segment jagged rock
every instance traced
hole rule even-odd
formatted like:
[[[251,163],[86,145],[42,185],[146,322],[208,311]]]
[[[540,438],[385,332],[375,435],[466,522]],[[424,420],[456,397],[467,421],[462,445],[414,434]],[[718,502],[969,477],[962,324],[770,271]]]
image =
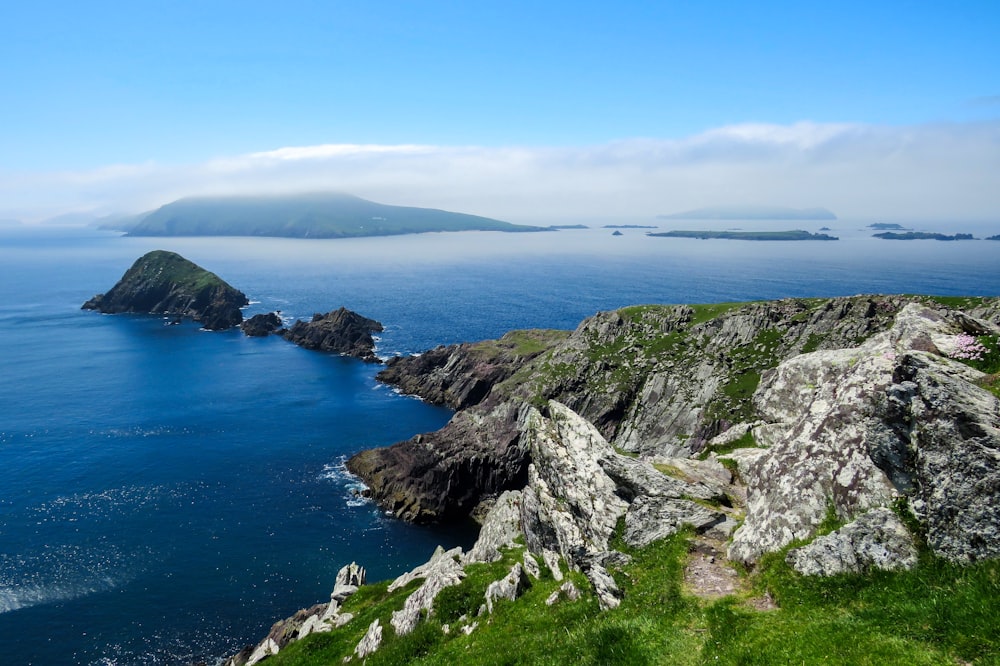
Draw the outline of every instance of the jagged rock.
[[[562,584],[559,589],[550,594],[545,601],[546,605],[551,606],[558,602],[561,598],[570,601],[575,601],[580,598],[580,591],[572,581],[567,581]]]
[[[524,569],[520,563],[515,563],[505,578],[489,583],[485,593],[485,598],[488,613],[492,613],[496,601],[502,599],[512,601],[518,598],[529,585],[526,576]]]
[[[599,465],[614,482],[622,495],[629,499],[642,496],[683,497],[683,496],[706,500],[711,500],[725,497],[725,493],[720,484],[707,485],[697,480],[689,481],[664,474],[646,461],[627,457],[612,451],[599,458]]]
[[[375,619],[369,627],[366,633],[356,646],[354,653],[359,659],[363,659],[377,650],[381,643],[382,637],[382,628],[378,619]]]
[[[567,331],[527,330],[509,332],[497,340],[437,347],[416,356],[392,358],[377,376],[377,380],[396,386],[404,393],[416,395],[433,404],[446,405],[454,409],[464,409],[482,401],[494,385],[508,378],[526,362],[539,355],[569,335]]]
[[[546,549],[542,549],[542,557],[554,580],[558,582],[563,580],[563,575],[559,560],[559,555],[553,551]]]
[[[616,608],[620,605],[623,594],[613,578],[604,566],[595,562],[584,567],[584,573],[590,582],[598,599],[600,608],[604,610]]]
[[[241,308],[249,303],[246,295],[211,273],[173,252],[155,250],[139,258],[108,293],[97,295],[83,304],[82,309],[96,310],[105,313],[133,313],[162,314],[178,318],[187,317],[199,322],[208,330],[223,330],[239,325],[243,320]]]
[[[911,510],[925,527],[927,544],[937,554],[953,561],[964,562],[1000,557],[1000,453],[1000,403],[995,396],[976,385],[982,374],[972,368],[925,353],[915,352],[898,358],[892,384],[880,398],[875,409],[876,419],[867,432],[872,457],[902,493],[908,495]]]
[[[536,580],[540,578],[541,572],[538,562],[531,553],[525,551],[522,558],[524,571],[532,578],[536,579]]]
[[[347,460],[346,468],[363,480],[378,503],[397,517],[419,523],[447,521],[467,516],[483,497],[523,487],[527,477],[527,450],[520,441],[518,422],[520,405],[508,401],[499,403],[486,403],[457,413],[443,430],[417,436],[389,447],[361,451]]]
[[[356,357],[367,362],[380,363],[374,352],[375,343],[371,333],[384,330],[381,323],[341,307],[326,314],[315,314],[310,322],[298,321],[290,328],[281,333],[286,339],[307,349],[330,352]]]
[[[529,465],[528,484],[522,495],[522,526],[529,549],[534,552],[550,549],[559,552],[567,561],[574,563],[588,551],[604,551],[619,519],[625,512],[627,504],[617,493],[617,485],[603,470],[599,461],[616,455],[595,427],[563,405],[551,400],[548,405],[551,418],[545,418],[535,409],[530,409],[524,421],[524,438],[530,447],[533,462]]]
[[[466,576],[460,561],[463,550],[459,547],[446,551],[439,546],[428,562],[395,579],[387,590],[391,592],[404,586],[413,580],[423,577],[424,583],[406,598],[403,609],[392,613],[391,623],[397,635],[406,635],[414,629],[420,620],[422,611],[431,612],[435,598],[442,589],[458,584]]]
[[[242,322],[240,327],[244,334],[250,337],[264,337],[282,328],[283,323],[278,313],[272,312],[273,313],[258,314]]]
[[[900,310],[893,328],[854,348],[801,355],[764,374],[754,400],[768,424],[755,429],[759,441],[769,447],[763,453],[737,458],[748,489],[746,521],[734,534],[729,556],[749,562],[796,539],[809,538],[832,506],[841,520],[848,520],[872,508],[888,506],[897,494],[908,496],[911,509],[927,530],[928,544],[937,554],[961,562],[1000,555],[1000,427],[1000,401],[975,383],[984,375],[940,353],[969,324],[969,317],[954,317],[913,303]],[[990,328],[980,321],[975,327]]]
[[[853,522],[827,535],[818,537],[806,546],[788,551],[786,558],[787,563],[802,574],[828,576],[844,573],[858,573],[874,569],[888,570],[909,569],[916,565],[918,553],[912,537],[906,528],[895,514],[887,508],[877,508],[860,516]]]
[[[625,515],[625,528],[622,539],[632,547],[643,547],[653,542],[673,535],[685,525],[692,525],[698,533],[702,533],[726,520],[726,515],[720,511],[714,511],[687,499],[679,499],[660,496],[640,496],[633,501]]]
[[[493,562],[503,557],[499,549],[513,546],[516,538],[521,535],[520,518],[521,491],[505,491],[495,502],[485,518],[476,542],[464,557],[465,563],[478,562]]]

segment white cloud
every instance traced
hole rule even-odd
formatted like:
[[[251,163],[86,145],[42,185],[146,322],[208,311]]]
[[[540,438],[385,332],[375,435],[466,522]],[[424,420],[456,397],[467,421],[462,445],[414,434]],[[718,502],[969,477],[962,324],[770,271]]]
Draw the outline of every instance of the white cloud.
[[[893,127],[802,122],[790,125],[744,124],[722,127],[682,139],[631,139],[600,145],[576,147],[505,147],[337,144],[291,147],[226,157],[195,165],[117,165],[89,171],[66,173],[0,174],[0,217],[43,217],[75,210],[113,211],[149,209],[187,195],[339,190],[387,203],[445,208],[521,222],[594,218],[648,219],[656,215],[709,205],[766,204],[798,207],[825,206],[846,218],[939,219],[1000,218],[1000,122]]]

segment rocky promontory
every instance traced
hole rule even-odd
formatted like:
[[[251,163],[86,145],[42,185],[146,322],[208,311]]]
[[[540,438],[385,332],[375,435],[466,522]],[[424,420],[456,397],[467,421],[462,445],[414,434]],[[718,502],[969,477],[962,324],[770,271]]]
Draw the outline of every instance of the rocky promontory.
[[[281,332],[284,338],[307,349],[330,352],[356,357],[367,362],[380,363],[374,352],[375,343],[372,333],[382,332],[384,326],[379,322],[342,307],[325,314],[315,313],[310,322],[297,321],[292,327]]]
[[[107,313],[134,313],[159,314],[182,318],[189,318],[202,324],[207,330],[223,330],[239,325],[243,319],[241,308],[249,303],[247,296],[214,274],[173,252],[156,250],[139,258],[110,291],[95,296],[83,304],[82,308]]]

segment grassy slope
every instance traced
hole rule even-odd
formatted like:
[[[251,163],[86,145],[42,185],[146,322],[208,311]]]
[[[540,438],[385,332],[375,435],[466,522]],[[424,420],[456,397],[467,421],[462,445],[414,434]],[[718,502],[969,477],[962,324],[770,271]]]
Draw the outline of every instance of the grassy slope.
[[[994,561],[959,568],[925,554],[913,572],[844,576],[825,579],[803,577],[789,570],[781,554],[768,558],[750,580],[751,592],[708,603],[684,593],[682,578],[688,535],[680,535],[633,552],[634,562],[616,574],[627,595],[619,608],[601,613],[588,590],[579,601],[561,601],[549,608],[543,600],[560,585],[545,574],[516,602],[499,602],[493,615],[478,618],[479,626],[467,637],[457,630],[457,616],[479,606],[487,583],[504,575],[521,551],[509,552],[503,562],[472,567],[464,583],[441,593],[432,616],[408,637],[396,638],[388,624],[391,609],[401,607],[404,594],[384,595],[384,584],[350,599],[345,608],[360,615],[341,630],[312,636],[292,644],[267,662],[269,666],[339,664],[350,653],[374,617],[382,617],[384,644],[365,664],[475,665],[654,664],[897,664],[1000,663],[1000,631],[996,622],[1000,608],[1000,563]],[[767,589],[780,606],[779,610],[757,611],[745,599]],[[571,576],[583,591],[588,586],[579,574]],[[442,632],[444,622],[453,624],[449,635]]]

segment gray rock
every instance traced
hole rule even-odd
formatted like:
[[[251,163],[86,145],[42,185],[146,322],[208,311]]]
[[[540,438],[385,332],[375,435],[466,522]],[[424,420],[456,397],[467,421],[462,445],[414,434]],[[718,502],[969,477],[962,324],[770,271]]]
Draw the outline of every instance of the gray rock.
[[[502,599],[512,601],[518,598],[528,586],[525,571],[520,563],[515,563],[505,578],[489,583],[485,593],[487,612],[492,614],[495,602]]]
[[[563,574],[561,568],[558,554],[550,550],[543,549],[542,554],[543,560],[550,571],[554,580],[558,582],[563,580]]]
[[[477,541],[465,556],[464,561],[468,563],[477,562],[493,562],[503,557],[499,549],[513,546],[516,538],[522,535],[520,527],[521,501],[522,493],[518,491],[505,491],[497,499],[483,521]]]
[[[545,599],[545,604],[551,606],[563,599],[570,601],[575,601],[580,598],[581,593],[572,581],[567,581]]]
[[[395,579],[388,588],[390,592],[403,587],[413,580],[423,577],[424,583],[407,597],[401,610],[393,612],[390,622],[398,636],[402,636],[412,632],[421,619],[423,611],[432,612],[434,599],[442,589],[456,585],[466,576],[460,561],[462,553],[460,546],[446,552],[439,546],[428,562]]]
[[[359,659],[363,659],[377,650],[381,643],[382,639],[382,628],[378,619],[376,619],[371,624],[363,637],[356,646],[354,653]]]
[[[541,573],[539,565],[537,561],[531,553],[525,551],[523,555],[523,564],[524,570],[531,578],[538,579],[540,578]]]
[[[690,500],[656,496],[639,496],[630,506],[625,516],[625,528],[623,536],[626,543],[634,547],[643,547],[653,542],[673,535],[685,525],[692,525],[699,534],[724,522],[727,518],[724,513],[709,509]]]
[[[860,516],[853,522],[827,535],[819,537],[806,546],[788,551],[786,560],[795,570],[805,575],[829,576],[844,573],[858,573],[874,569],[888,570],[909,569],[917,565],[918,553],[912,536],[896,515],[888,508],[877,508]]]

